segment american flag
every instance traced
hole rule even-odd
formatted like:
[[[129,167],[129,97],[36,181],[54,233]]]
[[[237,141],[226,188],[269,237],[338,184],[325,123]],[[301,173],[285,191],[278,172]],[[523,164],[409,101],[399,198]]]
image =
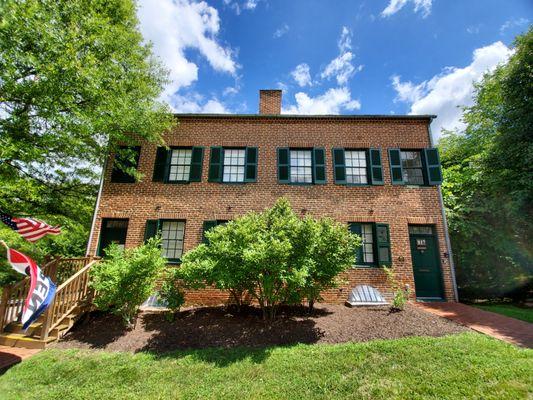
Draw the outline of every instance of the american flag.
[[[5,213],[0,211],[0,220],[6,225],[20,234],[24,238],[30,242],[34,242],[40,239],[47,234],[56,235],[61,233],[59,226],[53,227],[45,223],[35,219],[29,218],[15,218]]]

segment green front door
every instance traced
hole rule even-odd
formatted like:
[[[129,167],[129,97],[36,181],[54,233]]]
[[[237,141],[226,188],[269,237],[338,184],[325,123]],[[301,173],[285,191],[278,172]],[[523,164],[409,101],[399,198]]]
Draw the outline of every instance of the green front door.
[[[441,271],[437,244],[436,239],[432,232],[432,227],[414,226],[410,228],[410,242],[416,294],[417,299],[424,300],[443,300],[443,288]]]

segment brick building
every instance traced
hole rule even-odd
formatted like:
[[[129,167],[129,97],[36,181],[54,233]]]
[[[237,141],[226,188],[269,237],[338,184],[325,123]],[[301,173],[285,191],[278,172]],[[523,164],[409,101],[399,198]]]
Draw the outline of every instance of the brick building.
[[[389,292],[381,265],[385,264],[395,266],[402,280],[414,288],[418,299],[454,301],[457,297],[440,191],[441,174],[437,151],[432,148],[429,125],[434,116],[336,115],[297,116],[281,114],[281,90],[260,91],[259,114],[241,115],[178,114],[179,125],[164,137],[170,149],[145,144],[135,149],[138,153],[137,168],[144,176],[141,182],[134,182],[112,167],[113,156],[105,167],[88,248],[89,254],[99,254],[107,244],[113,242],[129,247],[138,245],[160,230],[163,240],[163,251],[170,263],[179,263],[180,255],[200,243],[205,229],[253,210],[259,211],[272,205],[281,196],[287,197],[298,214],[328,215],[346,224],[352,231],[361,235],[364,244],[359,252],[357,265],[346,273],[344,286],[324,294],[325,301],[344,302],[351,288],[358,284],[370,284],[385,293]],[[227,300],[228,294],[210,290],[187,293],[188,303],[214,304]]]

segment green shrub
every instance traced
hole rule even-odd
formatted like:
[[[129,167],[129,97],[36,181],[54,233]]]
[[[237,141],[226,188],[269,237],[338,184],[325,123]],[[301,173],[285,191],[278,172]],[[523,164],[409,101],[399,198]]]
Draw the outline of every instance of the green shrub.
[[[396,312],[403,311],[411,293],[410,287],[397,279],[393,268],[388,268],[384,266],[383,268],[387,276],[387,281],[391,287],[393,291],[393,298],[392,303],[390,309],[391,312]]]
[[[156,280],[165,267],[167,261],[161,256],[160,239],[152,238],[145,244],[135,248],[122,250],[117,245],[112,245],[107,248],[105,260],[95,265],[91,271],[91,286],[96,292],[94,303],[97,308],[103,311],[108,311],[121,316],[126,324],[131,325],[139,307],[154,291]]]
[[[171,268],[165,272],[163,282],[159,291],[158,292],[158,299],[165,304],[170,311],[168,320],[173,320],[176,313],[178,312],[185,302],[185,294],[180,285],[178,271],[176,268]]]
[[[272,208],[260,213],[251,212],[224,225],[218,226],[205,233],[210,245],[202,244],[183,255],[179,276],[187,285],[195,288],[212,285],[221,290],[228,290],[239,304],[245,293],[257,301],[263,313],[263,318],[273,319],[280,304],[299,302],[305,297],[312,303],[318,299],[320,290],[334,285],[335,276],[354,263],[355,247],[357,243],[356,237],[350,234],[345,226],[328,219],[316,221],[309,218],[303,220],[297,217],[287,200],[282,198],[278,200]]]

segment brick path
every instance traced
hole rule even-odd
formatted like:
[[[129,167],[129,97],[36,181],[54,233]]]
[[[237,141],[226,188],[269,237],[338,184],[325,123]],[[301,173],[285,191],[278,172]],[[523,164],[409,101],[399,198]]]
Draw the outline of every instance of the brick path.
[[[459,303],[417,303],[417,305],[429,312],[454,321],[475,330],[504,341],[529,348],[533,348],[533,324],[523,321],[479,309],[474,307]]]
[[[0,373],[6,369],[19,362],[26,358],[30,357],[40,351],[40,349],[30,349],[2,346],[0,344]]]

